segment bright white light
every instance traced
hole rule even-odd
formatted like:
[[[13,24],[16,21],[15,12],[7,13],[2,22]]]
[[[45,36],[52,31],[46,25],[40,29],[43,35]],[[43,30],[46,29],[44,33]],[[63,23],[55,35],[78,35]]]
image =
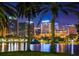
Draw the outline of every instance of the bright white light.
[[[8,46],[8,51],[11,51],[10,45],[11,45],[9,41]]]
[[[2,44],[2,52],[4,52],[4,41]]]
[[[30,20],[30,24],[34,23],[35,22],[31,21]],[[25,21],[28,23],[29,21]]]
[[[73,23],[72,25],[68,25],[66,26],[70,26],[74,27]]]
[[[32,21],[30,21],[30,24],[34,22]]]
[[[13,43],[11,43],[11,51],[13,51]]]
[[[12,19],[11,15],[10,17],[9,15],[9,19]]]
[[[59,44],[57,44],[56,49],[57,54],[59,51]]]
[[[44,22],[49,22],[49,20],[43,20],[45,21],[41,21]]]
[[[56,21],[55,26],[58,26],[58,23]]]
[[[72,42],[71,49],[71,54],[74,54],[74,40],[70,41]]]
[[[9,16],[9,19],[13,19],[16,20],[16,17]]]

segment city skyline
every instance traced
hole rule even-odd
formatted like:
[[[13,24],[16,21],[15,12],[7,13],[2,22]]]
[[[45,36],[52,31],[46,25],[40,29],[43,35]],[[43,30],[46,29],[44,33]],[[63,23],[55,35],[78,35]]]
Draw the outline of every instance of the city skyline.
[[[4,53],[11,53],[12,56],[12,53],[15,53],[15,55],[23,55],[23,54],[18,52],[24,52],[24,56],[25,55],[31,55],[31,53],[33,53],[32,55],[38,54],[39,55],[44,55],[44,56],[48,55],[48,54],[53,56],[54,55],[79,55],[79,25],[78,21],[79,23],[79,3],[67,2],[41,2],[43,3],[39,2],[38,3],[32,2],[19,2],[15,3],[17,2],[11,3],[13,2],[6,2],[8,3],[2,2],[4,3],[0,3],[0,50],[1,54]]]
[[[58,22],[60,25],[65,25],[68,24],[68,25],[77,24],[79,22],[79,20],[77,16],[69,12],[69,15],[66,15],[64,13],[62,13],[62,11],[60,10],[58,12],[59,12],[59,14],[55,21]],[[46,12],[42,18],[43,20],[50,20],[51,22],[52,16],[51,16],[52,14],[50,10],[48,12]],[[41,15],[38,16],[36,18],[34,18],[34,24],[37,25],[38,21],[40,21],[40,17],[41,17]],[[25,22],[26,20],[25,16],[24,18],[18,18],[18,19],[20,22],[23,22],[24,21]],[[58,2],[59,4],[67,4],[72,2],[63,2],[61,3],[61,2]],[[14,3],[9,3],[16,7],[17,4],[19,3],[14,2]],[[78,11],[79,8],[77,10]],[[77,4],[76,5],[78,6]],[[21,19],[19,20],[19,19]],[[50,8],[50,7],[49,7]],[[21,20],[21,21],[20,20]],[[37,21],[36,21],[37,20]]]

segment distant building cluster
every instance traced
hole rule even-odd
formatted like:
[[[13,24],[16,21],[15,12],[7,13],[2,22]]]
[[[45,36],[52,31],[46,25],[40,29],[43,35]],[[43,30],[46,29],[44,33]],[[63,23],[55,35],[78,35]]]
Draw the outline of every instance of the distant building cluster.
[[[70,34],[77,34],[77,30],[75,26],[76,25],[64,25],[60,26],[56,21],[55,26],[55,37],[59,37],[63,38]],[[51,29],[51,23],[48,21],[42,21],[41,25],[37,27],[34,27],[35,33],[34,33],[37,37],[37,35],[42,36],[43,36],[46,37],[44,36],[51,37],[52,30]]]
[[[34,37],[39,37],[37,38],[43,37],[47,37],[51,38],[51,32],[52,34],[51,26],[51,22],[50,24],[49,20],[46,20],[42,21],[42,22],[38,27],[34,26],[34,22],[32,21],[30,21],[30,27],[28,30],[28,25],[28,21],[24,22],[19,22],[15,19],[11,19],[11,17],[8,22],[7,30],[5,31],[4,29],[3,34],[7,34],[4,36],[9,35],[17,36],[24,37],[28,37],[28,31],[29,30],[31,35],[34,35]],[[77,34],[77,31],[75,25],[64,25],[60,26],[59,23],[56,22],[55,25],[55,37],[59,37],[63,38],[70,34]],[[2,35],[2,31],[0,31],[0,37]]]
[[[14,36],[24,37],[28,37],[28,31],[29,30],[31,35],[34,35],[34,25],[33,21],[30,21],[30,28],[28,30],[28,25],[28,21],[23,22],[19,22],[18,20],[11,17],[10,17],[7,22],[6,30],[4,30],[0,31],[0,36],[1,36],[5,37],[9,35]]]

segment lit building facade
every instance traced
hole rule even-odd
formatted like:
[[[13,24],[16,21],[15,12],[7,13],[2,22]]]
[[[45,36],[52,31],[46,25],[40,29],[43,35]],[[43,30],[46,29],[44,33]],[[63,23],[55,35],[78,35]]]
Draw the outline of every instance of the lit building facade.
[[[49,20],[44,20],[46,21],[42,21],[41,28],[41,34],[46,34],[51,33],[51,22],[50,24]]]
[[[39,27],[34,27],[34,35],[37,35],[41,34],[41,28]]]
[[[19,35],[20,37],[24,37],[26,34],[27,33],[25,25],[27,23],[23,22],[25,23],[19,23]]]
[[[67,36],[67,30],[60,29],[62,30],[58,29],[60,30],[55,30],[55,37],[59,37],[63,38]]]
[[[28,22],[27,21],[25,22],[20,22],[19,25],[19,36],[24,37],[28,37]],[[34,35],[34,24],[31,20],[30,22],[30,26],[29,31],[30,31],[30,35]]]
[[[62,25],[60,26],[56,21],[55,26],[55,37],[59,37],[64,38],[70,34],[77,34],[77,31],[75,26],[73,25]],[[47,21],[42,21],[41,25],[37,28],[37,26],[35,30],[36,32],[34,33],[38,33],[34,35],[38,35],[38,34],[45,37],[46,36],[50,36],[50,38],[52,34],[51,33],[51,22],[50,24],[49,20],[45,20]]]
[[[34,22],[32,20],[30,23],[30,34],[33,35],[34,35]]]
[[[68,32],[68,36],[70,34],[77,34],[77,30],[75,26],[76,25],[68,25],[68,30],[67,28]]]
[[[8,35],[13,35],[13,36],[17,35],[17,27],[18,29],[17,24],[17,20],[15,18],[11,18],[11,16],[8,21]]]
[[[42,21],[42,22],[39,27],[35,27],[34,31],[35,29],[35,35],[41,36],[42,38],[42,36],[45,37],[50,37],[50,39],[52,35],[51,32],[51,24],[49,20],[46,20]],[[59,29],[59,24],[57,23],[55,23],[55,28],[56,30]]]

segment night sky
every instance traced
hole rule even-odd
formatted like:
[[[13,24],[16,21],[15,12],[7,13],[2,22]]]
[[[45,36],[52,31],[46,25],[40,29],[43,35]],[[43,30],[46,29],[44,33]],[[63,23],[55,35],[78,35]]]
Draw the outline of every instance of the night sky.
[[[56,22],[58,22],[60,26],[61,25],[67,25],[79,23],[78,22],[79,19],[76,17],[77,16],[72,14],[66,15],[61,12],[60,13],[56,19]],[[51,20],[52,19],[52,15],[50,11],[48,12],[47,12],[43,18],[43,20]],[[35,19],[37,20],[39,20],[34,22],[36,23],[40,20],[40,16]]]
[[[66,15],[62,13],[62,11],[59,11],[59,14],[58,17],[57,17],[56,22],[58,22],[60,25],[66,25],[66,24],[76,24],[77,23],[79,19],[74,15],[71,12],[69,15]],[[44,15],[44,17],[42,17],[43,20],[51,20],[52,19],[52,14],[51,14],[51,11],[49,11]],[[38,23],[39,20],[40,20],[40,15],[38,16],[34,20],[35,25]],[[12,5],[16,6],[17,3],[11,3]],[[21,22],[25,21],[25,18],[23,20],[22,19],[19,20]],[[63,4],[63,1],[62,4]],[[22,21],[21,20],[22,20]]]

